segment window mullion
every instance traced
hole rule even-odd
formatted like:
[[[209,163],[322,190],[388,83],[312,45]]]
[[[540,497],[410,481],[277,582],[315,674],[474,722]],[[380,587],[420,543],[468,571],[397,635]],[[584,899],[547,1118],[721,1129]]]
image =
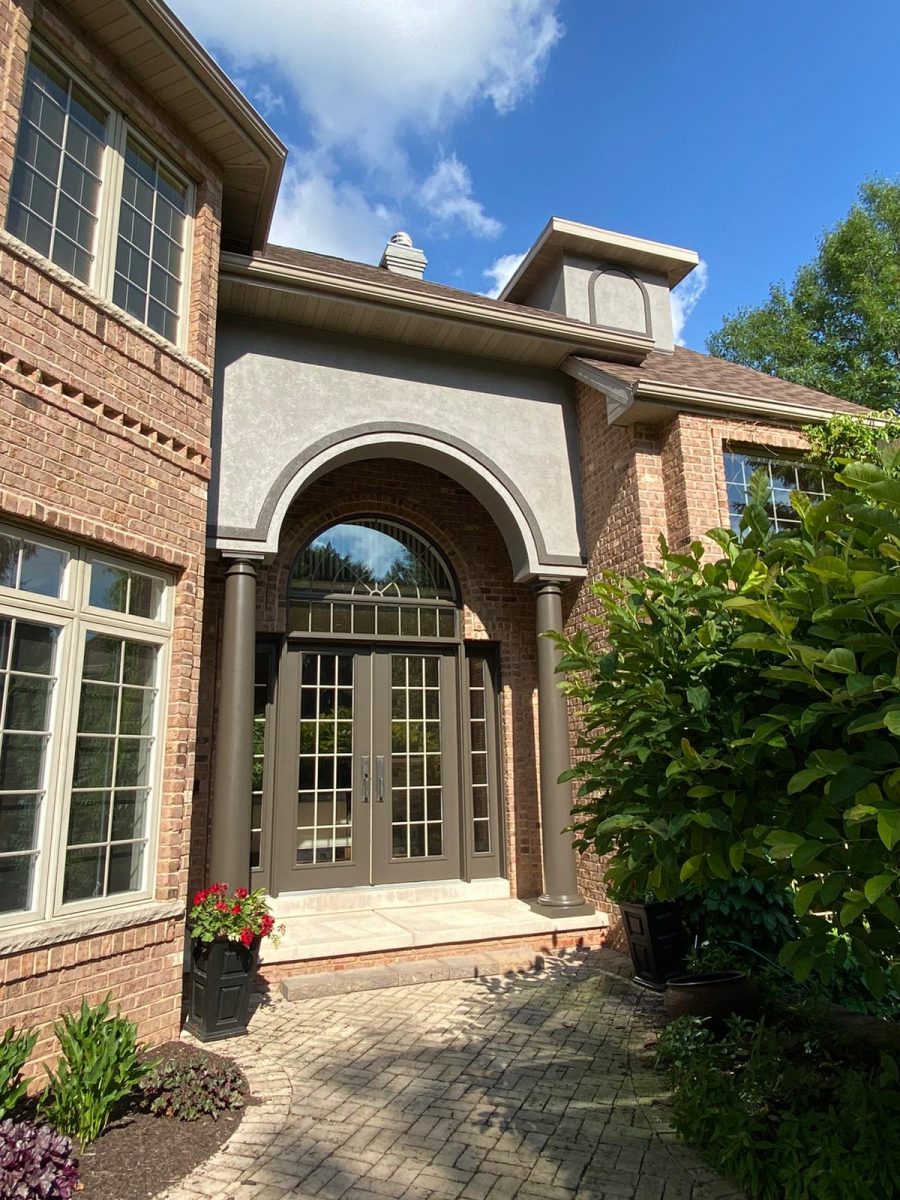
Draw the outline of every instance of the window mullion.
[[[103,185],[101,189],[101,204],[98,216],[99,230],[96,267],[96,290],[110,300],[113,294],[117,239],[121,208],[121,197],[124,166],[124,144],[127,132],[123,118],[112,110],[109,116],[109,135],[103,163]]]

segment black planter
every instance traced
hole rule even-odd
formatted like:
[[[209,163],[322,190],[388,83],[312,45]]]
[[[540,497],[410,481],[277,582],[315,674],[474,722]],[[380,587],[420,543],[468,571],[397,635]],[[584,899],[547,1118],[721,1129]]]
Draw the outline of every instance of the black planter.
[[[186,1028],[201,1041],[208,1042],[246,1034],[252,984],[258,963],[260,940],[257,936],[248,949],[239,942],[219,941],[209,943],[193,940],[192,948],[189,999]]]
[[[683,972],[685,947],[678,902],[659,902],[642,904],[626,902],[620,905],[624,928],[635,973],[635,982],[658,991],[664,991],[668,977]]]

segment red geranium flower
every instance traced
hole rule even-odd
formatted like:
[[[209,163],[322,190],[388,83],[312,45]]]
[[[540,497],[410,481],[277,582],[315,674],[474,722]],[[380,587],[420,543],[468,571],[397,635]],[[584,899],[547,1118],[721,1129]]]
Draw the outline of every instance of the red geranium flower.
[[[239,915],[241,912],[241,908],[240,904],[235,903],[232,907],[230,912],[234,915]]]
[[[201,904],[205,901],[207,897],[207,892],[204,890],[202,890],[197,892],[194,896],[193,901],[193,905],[197,906]]]
[[[242,900],[247,898],[249,894],[249,890],[243,887],[239,887],[235,889],[234,895],[237,899]]]
[[[240,939],[244,946],[249,948],[253,939],[253,934],[250,929],[246,928],[241,931]]]
[[[222,900],[217,901],[215,906],[216,910],[223,913],[228,911],[228,906]]]

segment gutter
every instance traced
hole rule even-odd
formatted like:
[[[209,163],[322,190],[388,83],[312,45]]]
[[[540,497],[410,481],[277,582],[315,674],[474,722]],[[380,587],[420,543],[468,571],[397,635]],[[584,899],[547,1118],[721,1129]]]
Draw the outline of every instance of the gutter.
[[[441,296],[409,288],[286,264],[267,259],[226,252],[220,256],[220,279],[247,286],[346,301],[351,304],[384,309],[479,326],[493,331],[516,334],[560,344],[560,367],[570,354],[590,352],[628,361],[641,361],[653,347],[652,338],[637,334],[614,332],[560,318],[553,313],[521,312],[511,306],[507,309],[489,307],[454,296]]]
[[[567,362],[560,368],[569,375],[602,391],[609,398],[608,419],[610,424],[626,425],[641,421],[660,419],[673,411],[720,412],[798,425],[825,423],[842,410],[826,409],[808,405],[699,388],[659,381],[641,379],[630,385],[598,368],[583,363]],[[860,409],[874,426],[884,425],[884,419],[876,416],[868,410]]]

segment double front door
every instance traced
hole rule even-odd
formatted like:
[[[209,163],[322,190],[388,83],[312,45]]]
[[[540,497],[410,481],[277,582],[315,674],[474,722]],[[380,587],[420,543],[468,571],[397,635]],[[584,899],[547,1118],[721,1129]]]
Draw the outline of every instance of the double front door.
[[[410,882],[459,877],[459,780],[455,654],[436,651],[414,652],[404,649],[308,648],[290,645],[282,662],[279,688],[273,860],[276,891],[285,892],[311,888]]]

